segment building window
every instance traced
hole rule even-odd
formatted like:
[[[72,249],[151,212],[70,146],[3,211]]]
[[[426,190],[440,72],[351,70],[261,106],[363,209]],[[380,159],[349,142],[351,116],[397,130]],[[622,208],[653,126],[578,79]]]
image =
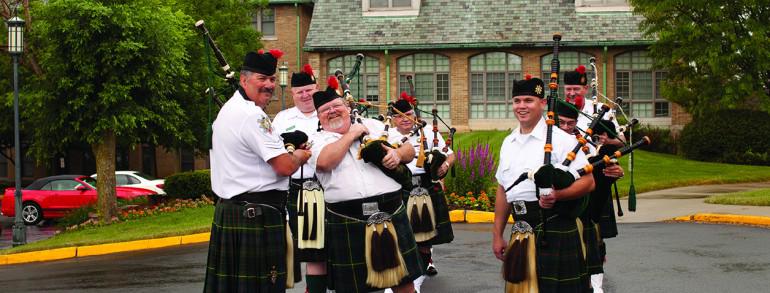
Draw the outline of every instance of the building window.
[[[502,52],[491,52],[470,57],[470,119],[503,119],[512,117],[511,95],[513,82],[522,78],[522,57],[513,54]]]
[[[576,12],[600,12],[623,11],[630,11],[632,10],[628,0],[575,0],[575,4]]]
[[[181,171],[192,171],[196,168],[194,166],[195,160],[194,151],[190,149],[184,149],[180,150],[180,155]]]
[[[441,55],[426,53],[419,53],[402,57],[398,59],[399,93],[403,91],[409,92],[409,84],[406,76],[413,76],[413,80],[415,88],[415,93],[419,103],[418,107],[424,111],[429,111],[436,106],[439,115],[445,120],[450,119],[450,88],[449,75],[450,71],[449,58]]]
[[[259,10],[253,18],[252,23],[256,30],[262,33],[263,38],[276,38],[275,29],[275,8],[264,8]]]
[[[641,118],[666,117],[670,117],[670,103],[660,94],[660,85],[666,76],[666,72],[652,70],[653,61],[646,51],[632,51],[623,54],[617,55],[615,61],[616,95],[624,99],[623,107],[627,115]]]
[[[5,151],[1,150],[0,151],[4,152],[1,154],[0,155],[0,177],[8,177],[8,171],[9,163],[8,159],[4,156],[6,153]]]
[[[358,75],[350,81],[349,85],[351,93],[356,99],[364,98],[368,101],[374,103],[379,103],[379,59],[374,57],[365,56],[359,69]],[[355,63],[355,55],[345,55],[328,60],[328,66],[329,70],[328,74],[333,75],[337,69],[342,70],[344,74],[348,74],[352,70]],[[370,108],[368,111],[369,116],[380,114],[377,108]]]
[[[568,71],[573,71],[580,65],[585,65],[587,78],[589,84],[592,77],[594,76],[590,66],[589,59],[594,56],[588,53],[572,51],[559,52],[560,69],[559,82],[559,89],[558,93],[560,98],[564,99],[565,96],[564,91],[564,73]],[[546,88],[550,80],[551,66],[551,62],[554,54],[549,54],[541,57],[541,66],[543,82],[546,84]],[[546,89],[545,96],[549,96],[550,90]]]
[[[361,0],[363,16],[416,16],[419,14],[420,0]]]

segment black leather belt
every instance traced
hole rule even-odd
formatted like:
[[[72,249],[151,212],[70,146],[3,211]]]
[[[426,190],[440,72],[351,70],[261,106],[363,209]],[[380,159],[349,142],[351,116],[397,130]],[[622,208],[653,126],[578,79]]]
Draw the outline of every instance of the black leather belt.
[[[386,212],[391,214],[397,211],[397,210],[402,204],[402,193],[401,190],[384,194],[365,198],[327,204],[327,208],[336,213],[359,219],[365,219],[369,216],[364,216],[362,206],[365,203],[370,203],[377,202],[377,205],[380,211]]]

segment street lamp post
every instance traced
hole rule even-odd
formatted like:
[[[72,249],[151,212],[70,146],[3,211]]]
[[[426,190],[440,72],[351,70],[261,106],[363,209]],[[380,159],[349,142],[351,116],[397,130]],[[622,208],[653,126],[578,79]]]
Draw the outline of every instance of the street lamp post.
[[[24,20],[16,16],[7,21],[8,31],[8,51],[11,55],[13,59],[14,91],[14,128],[15,180],[15,216],[12,239],[12,245],[15,246],[26,244],[26,227],[22,219],[23,214],[22,207],[21,176],[21,167],[19,123],[19,108],[18,85],[18,64],[19,58],[23,52],[23,48]]]
[[[279,69],[279,85],[281,88],[281,110],[285,110],[285,94],[284,90],[288,83],[288,68],[287,63],[285,60],[280,67],[279,65],[278,71]]]

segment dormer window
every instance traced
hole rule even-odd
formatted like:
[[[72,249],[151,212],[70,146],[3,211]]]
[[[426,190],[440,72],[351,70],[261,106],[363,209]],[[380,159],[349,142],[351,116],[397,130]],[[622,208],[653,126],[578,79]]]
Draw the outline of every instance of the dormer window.
[[[575,0],[576,12],[608,12],[629,11],[633,11],[627,0]]]
[[[362,0],[362,8],[363,16],[417,16],[419,13],[420,0]]]

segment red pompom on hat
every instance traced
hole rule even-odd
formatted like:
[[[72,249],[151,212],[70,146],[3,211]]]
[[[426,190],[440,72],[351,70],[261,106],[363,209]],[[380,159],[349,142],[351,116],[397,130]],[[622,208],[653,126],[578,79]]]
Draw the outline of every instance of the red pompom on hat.
[[[525,80],[529,80],[532,79],[532,75],[530,74],[526,74],[524,78]]]
[[[581,74],[585,74],[586,72],[586,67],[584,65],[580,65],[574,70],[580,73]]]
[[[307,74],[311,76],[313,76],[314,75],[313,70],[310,64],[305,64],[302,71]]]
[[[278,49],[272,49],[268,51],[274,58],[279,59],[285,54],[280,50]]]
[[[261,55],[262,54],[264,54],[264,50],[262,49],[260,49],[256,52]]]
[[[327,80],[327,86],[335,90],[337,90],[339,87],[339,82],[335,76],[329,76]]]

